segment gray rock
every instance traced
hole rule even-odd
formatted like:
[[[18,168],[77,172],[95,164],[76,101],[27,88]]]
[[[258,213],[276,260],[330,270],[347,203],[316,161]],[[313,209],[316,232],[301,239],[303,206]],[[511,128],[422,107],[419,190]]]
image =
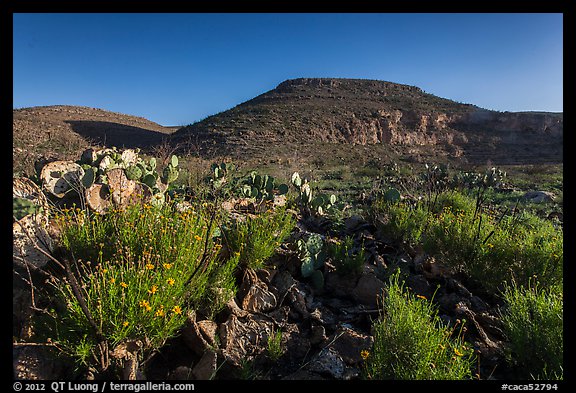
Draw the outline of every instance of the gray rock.
[[[377,307],[378,303],[378,299],[382,294],[385,287],[385,284],[373,274],[365,274],[360,277],[356,286],[353,290],[352,293],[353,298],[362,304],[371,307]]]
[[[180,366],[175,369],[169,374],[167,379],[170,380],[191,380],[193,379],[192,370],[190,367],[184,366]]]
[[[329,272],[325,273],[325,288],[327,292],[331,293],[335,296],[340,297],[348,296],[356,286],[358,281],[358,278],[352,275],[347,275],[343,276],[334,271]]]
[[[59,380],[65,378],[66,367],[62,361],[58,359],[53,355],[48,347],[38,346],[13,346],[13,371],[14,379],[21,380]]]
[[[192,374],[196,380],[209,380],[215,375],[217,367],[217,353],[211,350],[207,350],[204,354],[197,364],[196,364],[192,370]]]
[[[346,365],[344,361],[334,348],[330,347],[319,352],[313,359],[308,366],[308,370],[337,379],[342,379],[346,368]]]
[[[527,191],[522,197],[530,202],[534,203],[553,202],[556,197],[553,193],[545,191]]]
[[[326,380],[322,376],[316,373],[303,369],[301,369],[281,379],[284,380]]]
[[[196,322],[203,337],[210,346],[215,347],[217,346],[216,337],[218,326],[216,322],[209,320],[204,320]]]
[[[312,345],[316,345],[320,344],[326,340],[327,339],[324,326],[320,325],[313,325],[311,329],[310,342]]]
[[[251,269],[247,269],[244,274],[243,281],[238,291],[238,295],[242,300],[240,305],[243,310],[254,312],[266,312],[275,308],[277,303],[276,296],[269,290],[267,285],[259,278],[255,271]]]
[[[196,355],[201,356],[209,349],[211,345],[206,339],[202,333],[198,324],[194,321],[188,319],[185,325],[181,330],[182,337],[185,343]]]
[[[225,323],[219,324],[219,329],[222,352],[225,360],[235,367],[240,367],[243,360],[249,357],[255,356],[265,350],[265,346],[260,345],[266,343],[271,334],[274,329],[274,323],[271,318],[258,314],[250,314],[244,318],[239,318],[232,314]]]
[[[430,299],[433,293],[433,289],[429,283],[426,279],[422,274],[415,275],[409,275],[406,281],[407,285],[411,288],[413,292],[417,295],[425,296],[426,298]]]
[[[358,365],[362,360],[361,351],[370,349],[373,343],[373,337],[347,327],[341,327],[328,339],[329,347],[333,349],[346,364],[351,366]]]
[[[470,298],[471,308],[472,310],[477,313],[486,311],[489,309],[489,305],[480,298],[477,296],[473,296]]]

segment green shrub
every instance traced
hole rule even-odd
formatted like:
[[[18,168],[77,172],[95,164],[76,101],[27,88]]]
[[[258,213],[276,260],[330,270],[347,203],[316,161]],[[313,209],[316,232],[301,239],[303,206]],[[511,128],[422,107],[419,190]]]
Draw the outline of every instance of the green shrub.
[[[531,284],[527,287],[521,287],[514,285],[507,286],[504,292],[506,307],[502,315],[504,331],[509,341],[509,350],[506,358],[515,369],[520,379],[563,379],[563,298],[561,290],[543,290],[538,288],[538,284]]]
[[[555,228],[552,223],[525,212],[513,215],[499,216],[484,212],[475,215],[475,199],[453,191],[439,194],[438,200],[442,208],[427,209],[422,203],[413,206],[406,203],[388,204],[383,202],[376,204],[376,213],[380,220],[380,230],[384,235],[397,239],[402,239],[414,245],[422,245],[426,252],[437,257],[440,262],[482,283],[487,290],[496,293],[504,282],[514,279],[521,285],[526,285],[531,277],[536,274],[542,285],[549,286],[562,281],[563,267],[563,240],[562,229]]]
[[[285,238],[289,235],[295,224],[295,220],[290,213],[282,209],[278,209],[275,211],[272,210],[255,215],[246,216],[231,222],[223,228],[224,241],[227,245],[230,253],[239,257],[240,265],[254,269],[262,268],[266,260],[273,254],[275,250]]]
[[[239,258],[223,260],[218,257],[220,246],[212,239],[215,226],[201,209],[180,213],[167,204],[160,208],[133,205],[123,210],[114,210],[107,214],[89,217],[77,211],[65,212],[58,220],[62,228],[61,243],[67,258],[72,261],[71,271],[74,277],[73,282],[69,278],[55,281],[56,295],[65,306],[53,321],[59,346],[74,356],[78,356],[78,363],[104,368],[93,359],[99,359],[98,344],[103,339],[111,350],[121,343],[140,342],[142,347],[138,354],[143,359],[159,348],[182,327],[189,309],[211,316],[235,294],[234,270]]]
[[[282,356],[284,352],[284,348],[282,346],[282,333],[279,329],[271,333],[268,337],[267,344],[267,351],[268,355],[272,361],[276,361]]]
[[[373,324],[374,344],[371,351],[362,355],[365,359],[365,376],[370,379],[425,380],[460,380],[472,378],[472,368],[474,361],[472,349],[464,343],[461,335],[463,326],[452,329],[443,325],[432,303],[424,298],[417,297],[406,291],[403,284],[398,283],[398,274],[394,274],[391,278],[386,294],[383,298],[380,318]]]
[[[365,262],[364,248],[362,246],[357,253],[353,253],[353,248],[354,242],[352,237],[348,236],[341,241],[337,241],[335,244],[331,244],[329,248],[329,253],[334,263],[337,273],[343,276],[352,274],[352,275],[361,273]]]

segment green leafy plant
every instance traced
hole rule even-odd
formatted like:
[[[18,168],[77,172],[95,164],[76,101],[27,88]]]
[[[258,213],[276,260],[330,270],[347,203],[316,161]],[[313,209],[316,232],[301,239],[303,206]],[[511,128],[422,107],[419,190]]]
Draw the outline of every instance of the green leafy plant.
[[[365,261],[365,254],[364,247],[360,247],[359,251],[355,253],[353,251],[354,245],[354,241],[353,237],[347,236],[341,241],[336,241],[335,243],[331,243],[328,249],[330,256],[334,263],[337,273],[343,276],[352,274],[353,275],[361,274]]]
[[[241,187],[241,195],[248,198],[253,198],[259,205],[263,202],[274,200],[275,195],[285,195],[288,191],[288,186],[285,184],[276,184],[276,180],[273,176],[267,175],[259,175],[256,171],[252,171]]]
[[[64,277],[53,282],[58,301],[64,305],[63,309],[55,313],[51,324],[59,347],[71,355],[83,355],[77,362],[91,366],[101,371],[120,368],[120,359],[111,358],[108,364],[102,357],[105,347],[111,350],[138,343],[134,356],[142,361],[159,348],[181,327],[189,310],[195,310],[208,316],[213,315],[235,294],[234,270],[239,258],[223,259],[219,257],[220,244],[215,242],[213,217],[198,206],[181,213],[167,205],[159,209],[145,205],[112,210],[108,214],[88,216],[84,211],[66,211],[57,218],[62,229],[61,245],[66,255],[64,259],[66,273]]]
[[[503,296],[506,306],[501,315],[505,333],[509,341],[509,349],[507,353],[507,360],[515,369],[520,379],[563,379],[563,299],[561,287],[555,290],[551,288],[545,290],[541,289],[535,280],[531,280],[527,287],[519,287],[515,283],[506,286]]]
[[[13,197],[13,215],[18,220],[29,214],[37,214],[42,211],[42,207],[36,204],[32,201],[28,199],[24,198]]]
[[[326,253],[323,241],[321,235],[314,233],[309,236],[307,240],[299,239],[297,243],[298,254],[301,261],[301,273],[304,278],[310,279],[314,287],[318,289],[322,289],[324,285],[324,277],[322,271],[320,269],[324,264],[326,257]]]
[[[329,195],[323,194],[314,195],[309,183],[307,179],[302,179],[298,172],[294,172],[291,178],[292,184],[296,189],[298,193],[296,200],[296,204],[300,210],[301,213],[306,217],[315,214],[322,215],[336,204],[336,196],[333,194]]]
[[[272,332],[268,338],[267,343],[267,351],[268,355],[272,361],[277,361],[284,353],[284,349],[282,346],[282,332],[279,330],[277,330]]]
[[[437,257],[444,264],[456,271],[462,272],[483,285],[490,292],[497,293],[505,282],[513,279],[522,285],[526,285],[531,276],[536,275],[543,286],[550,286],[562,281],[563,263],[563,238],[562,229],[555,227],[552,223],[525,212],[517,212],[512,214],[484,212],[478,213],[476,199],[453,190],[438,195],[437,202],[441,202],[441,209],[437,207],[431,210],[421,203],[415,206],[406,203],[390,204],[381,202],[375,204],[379,226],[383,234],[417,245],[422,245],[426,252]]]
[[[255,215],[246,216],[231,221],[223,227],[223,231],[224,243],[226,244],[231,255],[238,255],[241,266],[256,269],[262,268],[266,260],[273,254],[275,250],[285,239],[289,235],[295,224],[295,220],[292,214],[283,209],[277,209],[273,211],[268,211]]]
[[[389,285],[382,299],[382,308],[380,318],[373,324],[374,342],[372,349],[362,354],[364,361],[364,376],[368,379],[431,380],[456,380],[471,379],[474,357],[472,349],[462,340],[462,325],[451,328],[444,326],[437,314],[437,310],[430,301],[415,296],[404,289],[404,284],[399,282],[397,273],[391,276]]]

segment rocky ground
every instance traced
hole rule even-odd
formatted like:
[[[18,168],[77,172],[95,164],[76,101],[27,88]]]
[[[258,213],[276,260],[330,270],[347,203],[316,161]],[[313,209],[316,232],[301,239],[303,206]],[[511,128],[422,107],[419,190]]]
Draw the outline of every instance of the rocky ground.
[[[498,300],[486,295],[475,285],[445,269],[441,263],[416,250],[406,250],[383,239],[373,225],[358,216],[352,216],[345,221],[341,236],[353,236],[357,244],[363,244],[369,256],[361,274],[340,276],[328,259],[324,267],[325,287],[318,291],[300,275],[300,263],[295,252],[282,245],[266,269],[242,271],[238,294],[214,320],[204,320],[199,316],[191,315],[179,335],[171,340],[145,363],[126,370],[125,378],[144,378],[153,380],[218,379],[306,379],[349,380],[361,378],[362,362],[361,350],[370,350],[373,340],[370,324],[379,316],[378,299],[385,292],[388,276],[399,268],[404,275],[407,287],[414,293],[433,300],[438,307],[440,317],[449,324],[465,321],[465,338],[477,350],[479,379],[499,379],[508,377],[503,352],[503,338],[498,319]],[[14,377],[20,379],[67,379],[71,371],[70,365],[51,356],[48,346],[15,345],[13,351]],[[22,273],[15,280],[14,297],[15,335],[25,339],[29,321],[31,296],[28,286],[20,279],[26,276]],[[305,237],[313,231],[326,235],[320,226],[300,222],[292,237]],[[268,339],[281,331],[280,353],[272,353],[268,347]]]

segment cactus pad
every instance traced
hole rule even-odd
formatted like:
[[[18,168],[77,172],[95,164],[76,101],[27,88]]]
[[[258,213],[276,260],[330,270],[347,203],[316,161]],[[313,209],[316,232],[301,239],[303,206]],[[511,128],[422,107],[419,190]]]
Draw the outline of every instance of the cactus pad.
[[[81,166],[73,162],[67,161],[55,161],[45,165],[41,171],[40,177],[42,181],[43,188],[58,198],[62,198],[69,191],[78,187],[81,179],[84,175],[84,171]]]

